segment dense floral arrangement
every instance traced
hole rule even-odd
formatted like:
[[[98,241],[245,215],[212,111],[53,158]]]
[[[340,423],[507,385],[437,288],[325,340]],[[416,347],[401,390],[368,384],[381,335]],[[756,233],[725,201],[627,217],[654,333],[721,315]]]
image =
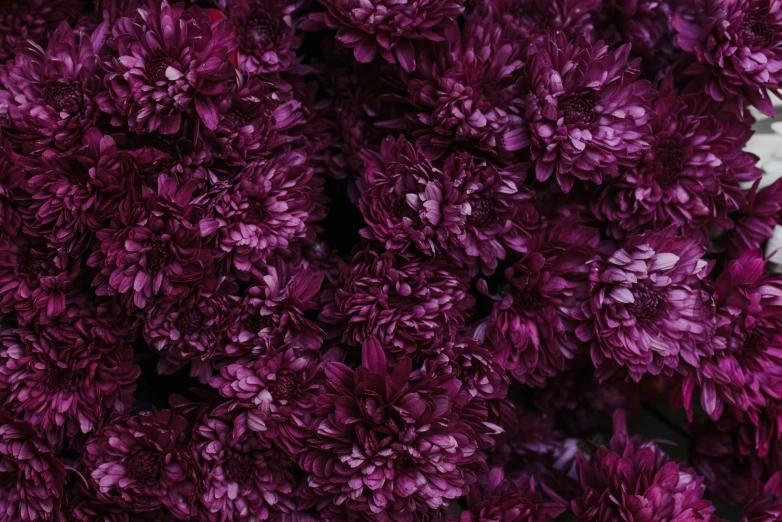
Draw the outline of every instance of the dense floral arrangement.
[[[782,216],[782,181],[763,185],[757,157],[745,151],[758,111],[771,116],[782,85],[782,0],[190,0],[6,0],[0,3],[0,522],[359,522],[611,522],[782,521],[782,278],[767,261],[766,243]]]

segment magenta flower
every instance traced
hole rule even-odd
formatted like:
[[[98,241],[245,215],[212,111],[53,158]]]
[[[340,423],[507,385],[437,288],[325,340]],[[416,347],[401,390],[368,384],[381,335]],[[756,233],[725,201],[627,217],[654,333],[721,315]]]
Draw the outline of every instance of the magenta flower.
[[[315,232],[311,224],[323,217],[320,194],[321,184],[319,179],[313,177],[313,170],[307,163],[307,157],[298,151],[283,149],[271,158],[251,163],[244,168],[236,179],[222,187],[217,188],[211,199],[209,216],[200,221],[200,232],[208,241],[212,239],[223,252],[227,253],[235,269],[241,272],[249,272],[255,264],[267,262],[274,254],[288,253],[296,241],[313,241]]]
[[[382,347],[376,339],[370,338],[363,345],[363,365],[354,370],[340,363],[331,363],[326,366],[327,392],[319,397],[315,430],[300,454],[299,462],[306,475],[301,493],[303,507],[314,505],[325,519],[414,521],[435,519],[446,511],[449,502],[465,494],[484,464],[477,452],[476,436],[462,414],[467,394],[459,391],[459,382],[452,377],[426,378],[415,383],[409,381],[411,365],[409,358],[402,359],[393,373],[389,373]]]
[[[648,123],[651,113],[650,103],[654,92],[647,81],[638,80],[639,73],[635,62],[627,64],[630,47],[626,44],[612,52],[602,41],[592,45],[583,37],[570,42],[562,34],[554,36],[546,45],[531,47],[526,64],[526,79],[530,90],[526,100],[526,118],[529,123],[531,151],[538,181],[545,181],[554,174],[563,191],[569,193],[576,179],[600,184],[604,177],[615,177],[619,165],[632,165],[649,146],[650,130]]]
[[[764,484],[755,481],[742,511],[742,517],[740,522],[773,522],[779,519],[782,515],[782,499],[778,493],[782,479],[782,472],[777,472]]]
[[[738,102],[738,114],[743,115],[745,104],[752,104],[765,114],[773,117],[775,113],[768,91],[778,94],[782,77],[782,6],[778,0],[695,0],[693,9],[681,10],[674,15],[673,26],[678,34],[678,42],[682,49],[694,55],[698,62],[687,69],[688,73],[697,77],[697,81],[703,84],[704,92],[718,102],[736,98]]]
[[[34,522],[60,521],[60,508],[63,498],[63,488],[65,481],[65,470],[62,462],[53,455],[52,451],[28,423],[16,420],[0,411],[0,517],[8,521]]]
[[[205,149],[203,139],[195,143],[187,137],[175,136],[155,135],[154,138],[143,139],[139,140],[142,144],[152,148],[157,152],[154,167],[148,174],[146,181],[147,185],[156,186],[158,182],[157,177],[162,174],[175,179],[182,185],[195,179],[200,189],[210,176],[208,169],[213,163],[213,158],[211,152]]]
[[[438,41],[442,39],[442,34],[464,10],[462,0],[416,0],[408,4],[399,4],[386,0],[376,0],[368,1],[364,4],[357,4],[348,0],[320,0],[328,11],[312,15],[312,20],[323,21],[330,29],[337,29],[336,39],[352,50],[357,62],[367,63],[372,61],[378,53],[390,63],[398,63],[405,71],[410,72],[416,68],[414,40],[425,40]]]
[[[78,319],[69,323],[54,322],[45,327],[6,329],[0,338],[0,374],[7,384],[5,389],[0,388],[0,396],[9,412],[16,414],[29,422],[56,447],[62,447],[67,438],[73,438],[80,434],[87,434],[102,426],[111,412],[121,413],[131,405],[135,382],[141,373],[134,363],[132,348],[113,336],[101,325]]]
[[[312,410],[323,390],[318,354],[299,354],[292,348],[268,349],[220,368],[219,374],[211,378],[209,382],[224,398],[233,399],[233,403],[247,409],[248,429],[260,432],[267,432],[266,437],[274,437],[292,457],[300,450],[312,425]]]
[[[194,462],[186,447],[187,435],[187,421],[169,410],[163,410],[155,413],[144,412],[134,416],[125,415],[116,417],[110,424],[100,430],[87,441],[82,454],[82,462],[86,478],[102,500],[133,510],[145,511],[166,508],[178,519],[185,519],[196,515],[198,507],[197,501],[199,480]]]
[[[619,433],[612,438],[608,446],[599,446],[589,460],[581,454],[577,460],[578,475],[583,489],[582,496],[573,501],[572,508],[577,520],[584,522],[611,522],[617,520],[633,520],[640,521],[667,520],[681,522],[723,522],[713,514],[714,508],[709,501],[702,498],[705,490],[702,479],[691,469],[668,458],[655,444]]]
[[[475,302],[468,292],[469,277],[463,272],[454,270],[438,258],[427,259],[407,258],[388,252],[381,253],[369,249],[356,252],[350,263],[342,267],[333,302],[327,304],[320,318],[342,330],[342,341],[353,347],[361,346],[368,338],[376,338],[383,346],[392,362],[405,355],[416,355],[422,350],[452,336],[458,328],[463,326],[468,316],[467,311]]]
[[[84,0],[31,0],[27,2],[5,2],[0,5],[0,63],[4,63],[14,57],[16,46],[21,43],[31,41],[39,45],[44,45],[52,32],[65,20],[79,11],[83,6]]]
[[[211,270],[213,259],[212,253],[202,248],[201,235],[198,229],[199,208],[191,200],[193,186],[190,182],[180,188],[175,180],[162,175],[158,178],[158,191],[156,195],[147,190],[145,201],[137,203],[125,212],[121,212],[111,221],[110,225],[97,233],[97,238],[100,242],[99,249],[94,251],[87,260],[87,265],[101,270],[93,282],[98,296],[109,296],[120,295],[127,304],[143,309],[154,298],[162,294],[170,298],[184,297],[191,285],[203,279]]]
[[[758,189],[759,181],[747,192],[746,200],[733,217],[734,226],[726,232],[726,250],[730,258],[735,259],[750,250],[760,248],[773,234],[773,229],[782,214],[782,181],[779,180],[762,189]]]
[[[65,152],[80,142],[82,137],[96,124],[100,114],[96,98],[104,90],[100,65],[102,51],[109,32],[108,24],[100,24],[91,34],[81,29],[74,30],[63,22],[50,38],[46,50],[31,40],[16,52],[14,61],[8,63],[5,68],[0,68],[0,105],[7,105],[9,127],[8,136],[27,152],[40,151],[50,147]]]
[[[203,491],[200,496],[202,519],[209,522],[252,522],[268,520],[280,520],[281,513],[288,513],[294,508],[296,483],[289,470],[290,462],[264,435],[249,430],[242,416],[213,414],[203,416],[193,430],[192,451],[194,458],[199,462],[203,479]]]
[[[575,335],[576,324],[571,317],[570,311],[579,306],[589,297],[589,278],[594,269],[593,265],[598,238],[595,230],[580,225],[572,219],[562,221],[551,228],[534,235],[529,245],[529,252],[505,272],[507,287],[503,295],[495,297],[494,308],[486,326],[486,333],[494,358],[519,382],[532,386],[543,387],[547,379],[566,369],[569,360],[582,351],[583,344]]]
[[[288,71],[296,66],[298,61],[295,52],[301,40],[295,35],[293,15],[296,5],[279,0],[272,2],[263,2],[259,0],[242,0],[230,3],[230,18],[236,30],[238,39],[238,66],[241,71],[250,74],[258,74]]]
[[[140,8],[136,16],[122,18],[113,25],[113,36],[117,46],[117,56],[105,63],[109,73],[104,79],[109,93],[98,100],[103,111],[113,114],[113,124],[126,123],[131,130],[140,134],[156,131],[162,134],[178,134],[184,120],[196,113],[205,127],[212,130],[217,128],[219,117],[214,98],[226,92],[234,79],[235,71],[230,60],[236,48],[231,23],[224,18],[212,22],[208,14],[197,7],[184,8],[183,4],[170,5],[167,0],[148,9]]]
[[[697,367],[700,359],[711,355],[711,339],[714,328],[710,310],[711,298],[701,285],[712,265],[703,258],[706,250],[691,238],[677,237],[673,228],[658,232],[651,232],[631,237],[592,274],[594,286],[591,297],[575,315],[583,323],[575,330],[580,340],[591,342],[591,356],[601,380],[615,373],[619,367],[625,368],[630,378],[638,382],[644,374],[672,374],[686,363]]]

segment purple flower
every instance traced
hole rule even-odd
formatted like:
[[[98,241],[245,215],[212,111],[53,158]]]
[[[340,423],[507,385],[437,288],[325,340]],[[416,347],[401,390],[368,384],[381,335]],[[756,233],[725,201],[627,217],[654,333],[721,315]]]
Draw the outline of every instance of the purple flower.
[[[739,522],[773,522],[779,519],[782,514],[782,499],[778,493],[782,479],[782,472],[778,472],[771,477],[765,484],[758,482],[754,483],[742,511],[742,517]]]
[[[20,166],[25,172],[25,178],[18,198],[24,232],[28,234],[44,238],[49,244],[64,247],[70,255],[78,255],[88,247],[95,232],[102,229],[119,212],[127,212],[132,203],[140,197],[141,172],[150,169],[154,158],[151,151],[128,152],[119,150],[114,140],[109,136],[104,136],[95,128],[85,134],[84,145],[64,154],[48,149],[39,156],[30,156],[20,160]]]
[[[532,159],[536,162],[536,173],[538,181],[545,181],[554,173],[564,192],[570,192],[576,179],[600,184],[604,176],[615,177],[620,164],[632,165],[649,146],[650,130],[648,123],[651,113],[650,102],[654,92],[647,81],[638,80],[639,73],[635,62],[627,64],[630,46],[625,44],[612,52],[602,41],[592,45],[583,36],[571,43],[560,33],[554,36],[547,44],[530,48],[526,65],[526,79],[530,90],[526,100],[526,118],[529,123]]]
[[[397,63],[407,72],[413,71],[416,67],[414,40],[441,41],[443,31],[451,26],[464,9],[462,0],[416,0],[408,4],[400,4],[387,0],[372,0],[360,5],[348,0],[319,0],[327,9],[325,13],[312,15],[312,20],[323,21],[329,28],[337,29],[336,39],[352,50],[356,60],[362,63],[371,62],[378,53],[390,63]]]
[[[562,221],[549,230],[542,231],[531,238],[529,252],[504,272],[507,285],[503,295],[497,296],[492,313],[486,326],[486,333],[494,358],[519,382],[532,386],[544,387],[546,379],[564,370],[569,361],[582,351],[583,344],[575,335],[576,325],[569,312],[589,298],[589,278],[592,271],[598,237],[595,231],[579,224],[573,219]]]
[[[117,46],[117,56],[105,63],[109,73],[105,78],[108,95],[100,98],[99,102],[104,111],[114,114],[113,123],[118,124],[126,123],[131,130],[138,133],[158,132],[162,134],[178,134],[182,126],[182,120],[190,117],[194,110],[207,129],[216,130],[220,118],[215,103],[215,96],[225,93],[234,79],[235,71],[230,60],[236,48],[231,23],[224,18],[212,22],[208,14],[197,7],[184,8],[183,3],[170,6],[167,0],[163,2],[148,9],[140,8],[136,16],[122,18],[113,25],[113,36]]]
[[[496,268],[498,261],[506,257],[506,250],[525,251],[529,235],[523,227],[538,220],[531,202],[532,193],[521,187],[524,177],[520,167],[500,169],[464,153],[447,156],[439,169],[430,162],[402,136],[395,140],[390,137],[384,140],[378,153],[367,150],[362,153],[366,169],[358,183],[361,190],[359,206],[369,227],[361,230],[362,237],[383,241],[387,249],[402,251],[413,245],[427,255],[446,254],[458,265],[480,266],[489,273]]]
[[[331,363],[326,366],[327,392],[319,397],[315,430],[300,454],[299,462],[306,475],[301,493],[303,506],[315,505],[326,520],[349,520],[418,521],[435,519],[444,513],[449,503],[466,493],[484,464],[479,457],[475,434],[461,414],[469,394],[460,391],[460,381],[450,376],[424,379],[414,383],[409,381],[411,362],[406,357],[400,361],[393,373],[389,373],[381,344],[371,337],[363,345],[363,365],[354,370],[340,363]]]
[[[161,355],[158,365],[158,372],[162,374],[171,374],[189,362],[193,363],[192,374],[201,376],[204,381],[211,373],[208,363],[232,319],[231,306],[235,298],[236,285],[223,279],[205,279],[189,293],[181,299],[170,298],[163,296],[152,304],[146,311],[146,318],[143,329],[144,340]]]
[[[468,294],[469,277],[463,272],[454,270],[438,258],[427,259],[407,258],[388,252],[379,252],[369,249],[356,252],[352,260],[341,269],[334,300],[326,306],[320,318],[342,330],[342,341],[353,347],[361,346],[368,338],[376,338],[383,346],[392,362],[405,355],[416,355],[426,347],[435,345],[440,339],[447,339],[464,324],[468,316],[467,311],[474,303],[474,298]]]
[[[320,193],[321,181],[313,176],[313,170],[307,163],[307,157],[302,153],[294,150],[284,149],[271,158],[251,163],[244,168],[235,180],[215,189],[210,202],[210,215],[200,221],[201,234],[208,240],[213,238],[218,247],[228,255],[235,269],[241,272],[249,272],[255,264],[266,262],[274,255],[289,252],[296,241],[313,241],[315,232],[311,224],[323,216]]]
[[[205,148],[203,140],[199,140],[195,143],[187,137],[175,136],[155,135],[154,138],[140,139],[141,143],[156,150],[160,154],[156,155],[154,166],[146,180],[146,184],[156,186],[158,182],[157,177],[162,174],[174,178],[182,185],[195,179],[200,189],[207,178],[211,177],[208,169],[213,163],[213,158],[211,152]]]
[[[260,432],[268,432],[266,436],[275,438],[290,455],[295,455],[301,448],[312,425],[312,410],[323,390],[320,372],[320,362],[315,354],[308,353],[299,355],[293,348],[269,348],[258,353],[222,367],[219,374],[210,379],[209,384],[218,389],[222,396],[233,400],[233,404],[246,408],[249,429]]]
[[[725,240],[727,253],[730,258],[735,259],[750,250],[760,248],[773,234],[773,229],[782,214],[782,180],[778,180],[770,185],[758,190],[759,182],[755,183],[747,193],[745,201],[733,217],[734,226],[725,233]]]
[[[7,383],[7,388],[0,393],[7,410],[24,418],[49,439],[50,443],[57,447],[63,446],[66,439],[89,433],[100,427],[112,412],[120,413],[130,407],[136,379],[140,376],[139,368],[134,364],[132,348],[115,337],[101,325],[79,319],[64,323],[51,323],[44,327],[7,329],[0,338],[0,374]]]
[[[699,113],[695,99],[670,95],[658,98],[653,106],[656,115],[650,120],[652,132],[651,148],[645,151],[637,164],[621,170],[618,179],[604,184],[592,204],[592,210],[599,219],[606,221],[609,234],[618,240],[648,230],[660,230],[672,224],[684,233],[689,233],[709,243],[707,226],[726,228],[730,226],[727,214],[736,210],[745,202],[738,183],[756,179],[761,172],[753,168],[740,175],[733,166],[737,163],[732,157],[746,131],[743,124],[732,121],[726,121],[707,113]]]
[[[620,433],[612,438],[608,446],[599,446],[589,460],[580,454],[577,461],[578,474],[583,490],[582,496],[573,501],[572,510],[580,522],[611,522],[617,520],[653,521],[666,520],[681,522],[723,522],[713,514],[714,508],[709,501],[702,498],[705,491],[702,480],[693,470],[670,459],[653,443]]]
[[[709,272],[711,264],[704,259],[705,249],[689,237],[677,237],[673,228],[634,236],[605,260],[592,275],[594,286],[590,300],[583,305],[576,317],[584,322],[575,331],[581,340],[591,342],[591,355],[601,381],[622,367],[626,369],[630,378],[638,382],[644,374],[671,374],[685,363],[698,367],[700,359],[711,354],[711,338],[713,334],[713,320],[710,313],[711,298],[701,285],[701,281]]]
[[[686,70],[703,84],[703,91],[715,100],[720,101],[737,98],[739,115],[743,115],[745,104],[752,104],[765,114],[771,116],[775,114],[768,91],[778,94],[782,77],[782,6],[778,0],[696,0],[692,9],[682,9],[674,15],[673,26],[678,34],[678,41],[683,50],[695,55],[697,62]]]
[[[59,521],[65,475],[63,463],[53,455],[52,451],[28,423],[16,420],[0,411],[0,517],[6,521],[37,522]]]
[[[100,499],[132,510],[149,511],[166,507],[178,520],[197,515],[198,479],[196,464],[186,447],[188,425],[185,419],[169,410],[162,410],[156,413],[144,412],[134,416],[125,415],[116,417],[110,424],[100,430],[86,443],[82,456],[82,463],[87,480],[97,492]]]
[[[84,0],[32,0],[24,2],[3,2],[0,6],[0,63],[4,63],[15,56],[16,45],[24,42],[31,41],[39,45],[45,44],[48,37],[62,22],[76,13],[83,7]]]
[[[162,175],[158,178],[158,194],[147,189],[145,201],[137,203],[125,212],[120,212],[111,222],[108,227],[98,231],[99,249],[93,252],[87,260],[88,266],[99,268],[100,272],[92,283],[98,296],[121,295],[127,304],[143,309],[154,298],[162,294],[170,298],[183,297],[189,290],[191,285],[198,282],[211,270],[213,257],[211,252],[202,248],[201,234],[198,229],[199,208],[191,200],[193,186],[190,182],[180,188],[175,180]]]
[[[203,416],[193,430],[192,451],[194,459],[200,463],[203,489],[200,497],[202,508],[202,520],[210,522],[252,522],[268,520],[279,520],[282,513],[290,512],[294,508],[296,483],[289,469],[291,465],[286,456],[276,449],[265,436],[248,429],[243,416],[213,413]]]
[[[100,114],[95,98],[104,90],[100,65],[100,56],[108,35],[108,24],[101,24],[91,34],[81,29],[73,30],[64,21],[51,37],[46,50],[31,40],[16,52],[15,59],[0,69],[0,107],[5,106],[8,114],[8,136],[26,152],[40,151],[49,147],[64,151],[79,143],[83,135],[95,126]]]
[[[516,41],[498,24],[475,15],[467,18],[464,30],[460,32],[457,27],[449,27],[442,43],[421,48],[418,54],[419,65],[414,74],[403,74],[405,89],[400,100],[412,105],[407,114],[407,127],[417,137],[416,144],[429,157],[438,157],[454,146],[488,154],[504,162],[515,161],[516,152],[527,146],[529,142],[523,122],[524,102],[518,83],[524,64]]]
[[[292,17],[296,5],[279,0],[264,2],[260,0],[241,0],[231,3],[229,13],[238,36],[238,66],[241,71],[250,74],[258,74],[288,71],[296,66],[298,62],[295,51],[301,41],[294,33],[294,21]]]

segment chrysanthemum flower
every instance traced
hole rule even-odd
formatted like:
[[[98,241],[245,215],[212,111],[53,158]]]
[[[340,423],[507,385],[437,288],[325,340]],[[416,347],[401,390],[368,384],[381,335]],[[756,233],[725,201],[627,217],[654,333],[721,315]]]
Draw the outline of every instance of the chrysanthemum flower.
[[[773,234],[773,230],[782,215],[782,179],[777,181],[759,190],[759,182],[755,183],[746,193],[746,201],[740,207],[733,217],[733,227],[725,232],[725,242],[727,255],[734,260],[749,250],[760,248]]]
[[[30,40],[16,52],[15,59],[0,69],[0,106],[5,106],[8,118],[8,136],[27,153],[48,148],[66,151],[79,142],[84,134],[94,127],[101,113],[95,98],[104,90],[100,60],[109,31],[108,24],[101,24],[91,34],[81,29],[72,30],[67,23],[62,23],[51,37],[46,50]]]
[[[739,115],[743,114],[745,104],[752,104],[765,114],[771,116],[775,114],[769,94],[774,91],[778,96],[782,77],[782,6],[778,0],[695,0],[693,9],[682,9],[674,15],[673,25],[678,34],[678,41],[683,50],[694,54],[697,62],[686,71],[704,85],[704,92],[719,102],[737,97]]]
[[[195,144],[191,139],[181,136],[175,136],[155,135],[154,138],[140,139],[142,147],[153,148],[157,153],[153,168],[146,179],[146,185],[157,186],[157,177],[162,174],[177,180],[181,185],[193,180],[198,180],[199,189],[208,177],[208,167],[213,164],[213,158],[211,152],[205,148],[203,140],[198,140]]]
[[[238,36],[238,66],[241,71],[250,74],[262,74],[288,71],[297,65],[295,50],[301,41],[295,34],[293,15],[296,4],[278,0],[267,2],[259,0],[241,0],[230,3],[229,14]]]
[[[758,482],[754,483],[747,500],[743,508],[741,522],[774,522],[779,520],[782,516],[782,499],[778,493],[782,480],[782,472],[778,472],[771,477],[765,484]]]
[[[7,329],[0,336],[0,374],[7,384],[0,389],[0,397],[9,411],[27,420],[55,446],[60,447],[70,438],[89,433],[100,427],[112,412],[121,413],[131,405],[135,382],[141,373],[134,363],[132,348],[106,331],[105,326],[79,319],[67,322],[54,322],[44,327]]]
[[[315,238],[312,222],[319,220],[323,214],[320,195],[320,180],[314,177],[313,169],[307,163],[307,156],[298,151],[284,149],[268,159],[251,163],[244,168],[235,180],[222,187],[217,188],[209,204],[209,216],[200,221],[200,230],[206,241],[213,239],[219,248],[228,255],[234,267],[240,272],[249,272],[255,264],[266,262],[275,254],[288,252],[295,241],[310,241]]]
[[[530,48],[526,65],[526,80],[530,91],[526,99],[526,117],[528,121],[531,146],[531,157],[535,162],[537,179],[542,182],[555,175],[564,192],[570,192],[576,179],[600,183],[604,177],[614,177],[620,164],[632,165],[649,145],[649,119],[651,115],[650,102],[654,92],[647,81],[637,79],[639,75],[636,63],[627,63],[630,46],[624,45],[612,52],[602,41],[592,45],[583,36],[570,43],[561,33],[551,38],[547,44]]]
[[[479,457],[475,433],[461,415],[469,394],[460,391],[459,381],[451,376],[424,379],[415,383],[409,381],[411,362],[405,357],[390,374],[383,349],[375,338],[365,340],[363,348],[363,365],[354,370],[340,363],[331,363],[326,366],[327,392],[319,397],[315,430],[300,454],[299,462],[306,475],[301,493],[303,506],[314,505],[326,520],[390,520],[404,522],[432,520],[444,514],[449,502],[465,494],[484,464]]]
[[[212,253],[202,248],[201,236],[198,226],[200,208],[191,201],[193,186],[190,182],[180,188],[176,180],[161,175],[158,180],[158,194],[148,193],[145,201],[137,203],[127,211],[119,213],[106,228],[98,231],[99,248],[88,257],[87,265],[101,270],[93,282],[98,296],[120,295],[128,303],[142,309],[146,307],[149,301],[161,294],[171,298],[183,297],[193,284],[204,278],[211,269],[213,261]]]
[[[217,129],[219,116],[215,103],[215,96],[225,93],[235,79],[235,70],[230,60],[236,48],[230,21],[224,18],[212,21],[206,12],[197,7],[184,8],[183,4],[170,5],[167,0],[148,9],[140,8],[136,16],[122,18],[113,25],[113,37],[117,47],[117,55],[106,63],[109,73],[104,79],[109,93],[98,100],[102,110],[114,114],[113,121],[116,125],[126,123],[131,130],[137,133],[158,132],[162,134],[176,134],[181,130],[183,118],[188,119],[195,111],[206,129]]]
[[[327,9],[326,13],[312,15],[312,20],[323,21],[329,28],[337,29],[336,38],[343,44],[352,49],[357,61],[363,63],[371,62],[378,53],[389,62],[398,64],[405,70],[409,72],[416,68],[414,40],[441,40],[444,29],[451,26],[464,9],[462,0],[415,0],[409,4],[398,4],[388,0],[372,0],[360,5],[350,0],[319,0]]]
[[[28,423],[16,420],[0,411],[0,518],[11,521],[30,522],[52,522],[60,520],[60,509],[63,498],[63,488],[65,481],[65,470],[62,462],[53,455],[52,451]]]
[[[342,267],[333,302],[327,305],[321,315],[321,319],[342,329],[342,341],[353,347],[360,347],[368,338],[377,338],[387,351],[388,358],[394,362],[399,357],[406,355],[417,355],[420,351],[442,339],[448,339],[467,320],[467,311],[475,302],[468,292],[469,277],[465,273],[454,269],[438,258],[405,258],[390,252],[379,252],[367,249],[356,253],[350,263]]]
[[[269,520],[279,520],[282,513],[290,512],[294,508],[296,484],[290,469],[291,464],[286,456],[273,446],[264,435],[248,429],[242,415],[213,413],[202,417],[193,429],[192,454],[201,467],[202,484],[203,490],[200,497],[203,520],[210,522],[253,522]]]
[[[0,64],[14,57],[17,45],[24,42],[31,41],[39,45],[44,45],[48,37],[63,21],[77,13],[83,6],[84,0],[32,0],[24,2],[3,2],[0,6]]]
[[[702,498],[705,491],[702,480],[693,470],[670,459],[653,443],[620,433],[612,438],[608,446],[600,446],[590,458],[579,455],[577,465],[579,478],[584,491],[581,497],[573,501],[572,510],[580,522],[612,522],[616,520],[665,520],[681,522],[723,522],[713,514],[714,508],[710,501]]]
[[[102,500],[133,510],[144,511],[166,508],[178,519],[185,519],[196,515],[198,508],[199,480],[197,468],[186,446],[189,437],[186,419],[168,410],[162,410],[155,413],[144,412],[134,416],[125,415],[116,417],[110,424],[100,430],[87,441],[82,456],[82,463],[87,480]]]
[[[494,308],[486,326],[486,333],[494,356],[512,376],[522,383],[533,386],[544,386],[546,379],[565,369],[567,362],[580,352],[583,344],[575,335],[576,325],[569,312],[589,298],[589,285],[598,237],[596,232],[572,219],[562,221],[550,229],[539,232],[530,241],[528,253],[505,271],[507,286],[503,295],[496,297]]]
[[[320,372],[320,363],[316,352],[299,355],[293,348],[268,348],[262,352],[236,361],[221,368],[219,374],[210,379],[210,385],[218,389],[220,394],[247,409],[248,426],[251,430],[268,432],[267,436],[274,437],[290,455],[295,455],[305,443],[308,431],[312,425],[312,411],[319,395],[324,392]]]
[[[418,55],[419,66],[413,74],[403,75],[405,91],[399,100],[412,105],[407,114],[407,127],[417,137],[416,144],[430,157],[440,156],[452,146],[488,154],[505,162],[512,162],[517,152],[529,144],[523,120],[524,110],[523,94],[519,92],[518,82],[523,66],[523,57],[516,42],[496,22],[474,15],[469,17],[462,32],[455,26],[446,30],[444,42],[421,48]]]
[[[114,140],[109,135],[103,136],[99,130],[91,129],[85,136],[84,145],[63,154],[48,149],[40,155],[26,157],[20,161],[20,168],[25,169],[25,178],[18,198],[23,227],[27,234],[44,238],[49,244],[65,247],[69,254],[78,255],[88,247],[95,232],[103,228],[120,212],[127,212],[132,203],[140,197],[142,173],[152,167],[154,156],[150,150],[142,150],[130,152],[120,150]]]
[[[577,317],[584,321],[575,331],[581,340],[591,342],[591,356],[601,379],[605,379],[623,366],[632,380],[639,381],[644,374],[671,374],[685,363],[698,367],[700,359],[711,354],[711,338],[713,334],[713,319],[710,312],[711,298],[700,284],[712,266],[704,259],[705,249],[691,238],[678,236],[672,228],[658,232],[651,232],[631,237],[592,274],[594,286],[591,297],[581,308]]]

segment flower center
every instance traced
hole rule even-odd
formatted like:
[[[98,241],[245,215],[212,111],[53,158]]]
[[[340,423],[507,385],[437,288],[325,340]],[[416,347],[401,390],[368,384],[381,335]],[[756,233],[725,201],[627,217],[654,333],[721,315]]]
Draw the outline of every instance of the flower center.
[[[150,249],[146,255],[146,267],[148,272],[153,273],[157,273],[168,258],[170,254],[164,243],[158,240],[153,240]]]
[[[537,305],[539,301],[539,297],[534,288],[527,287],[522,289],[515,289],[511,290],[511,294],[513,301],[511,308],[514,313],[522,315],[534,309]]]
[[[250,454],[246,453],[234,453],[230,455],[225,464],[225,473],[228,479],[234,482],[241,484],[246,483],[252,476],[254,468],[254,463]]]
[[[51,107],[58,111],[63,111],[72,112],[79,107],[80,96],[78,87],[73,84],[51,82],[43,88],[43,97],[45,102]]]
[[[597,102],[595,93],[590,91],[583,93],[570,95],[566,96],[559,102],[559,106],[563,113],[564,117],[565,123],[578,123],[576,122],[591,123],[596,120],[594,112]]]
[[[45,258],[41,255],[28,252],[28,253],[21,255],[19,261],[19,273],[29,276],[32,280],[37,280],[41,275],[47,271],[47,263]]]
[[[634,294],[634,302],[628,306],[629,312],[635,317],[637,322],[642,325],[653,321],[658,318],[663,308],[663,298],[659,292],[646,288],[640,288]]]
[[[419,219],[419,215],[417,211],[410,206],[407,202],[405,197],[401,196],[392,206],[392,213],[400,219],[405,218],[405,217],[415,221]]]
[[[259,13],[247,22],[245,29],[245,34],[244,43],[245,49],[250,51],[257,50],[261,51],[274,39],[274,25],[266,13]]]
[[[49,388],[55,390],[61,389],[67,386],[71,381],[72,372],[68,369],[57,366],[51,366],[47,374],[47,383]]]
[[[300,393],[300,386],[296,379],[290,376],[282,376],[275,381],[269,388],[271,394],[276,401],[289,400],[297,398]]]
[[[155,484],[158,480],[160,472],[161,463],[158,455],[151,451],[145,449],[131,455],[125,459],[125,467],[127,472],[130,477],[141,483],[149,485]]]
[[[250,119],[247,115],[239,112],[235,110],[231,110],[224,115],[223,120],[223,126],[233,129],[238,129],[242,128],[247,125]]]
[[[153,81],[160,81],[166,79],[165,73],[168,66],[172,64],[174,60],[164,51],[162,49],[158,49],[147,59],[146,68],[147,77]]]
[[[189,309],[178,316],[176,323],[178,330],[182,333],[186,335],[192,334],[200,330],[204,321],[204,317],[202,313],[195,309]]]
[[[752,46],[761,47],[765,47],[773,41],[774,37],[774,29],[765,21],[765,14],[759,9],[755,9],[745,15],[743,22],[741,31],[745,42]]]
[[[684,164],[684,159],[681,151],[677,148],[660,148],[655,151],[655,166],[654,177],[656,182],[662,187],[667,187],[673,185],[677,180]]]
[[[403,308],[410,307],[420,303],[422,301],[413,294],[407,295],[401,295],[396,293],[392,293],[387,299],[390,308],[398,309]]]
[[[255,314],[250,316],[247,320],[247,326],[250,331],[257,333],[266,328],[272,326],[271,317],[267,315]]]
[[[245,215],[250,223],[262,223],[268,219],[268,213],[265,208],[263,202],[250,202],[247,207],[245,211]]]
[[[493,221],[495,217],[495,209],[492,201],[485,199],[478,199],[471,204],[471,214],[468,218],[468,222],[479,227]]]

